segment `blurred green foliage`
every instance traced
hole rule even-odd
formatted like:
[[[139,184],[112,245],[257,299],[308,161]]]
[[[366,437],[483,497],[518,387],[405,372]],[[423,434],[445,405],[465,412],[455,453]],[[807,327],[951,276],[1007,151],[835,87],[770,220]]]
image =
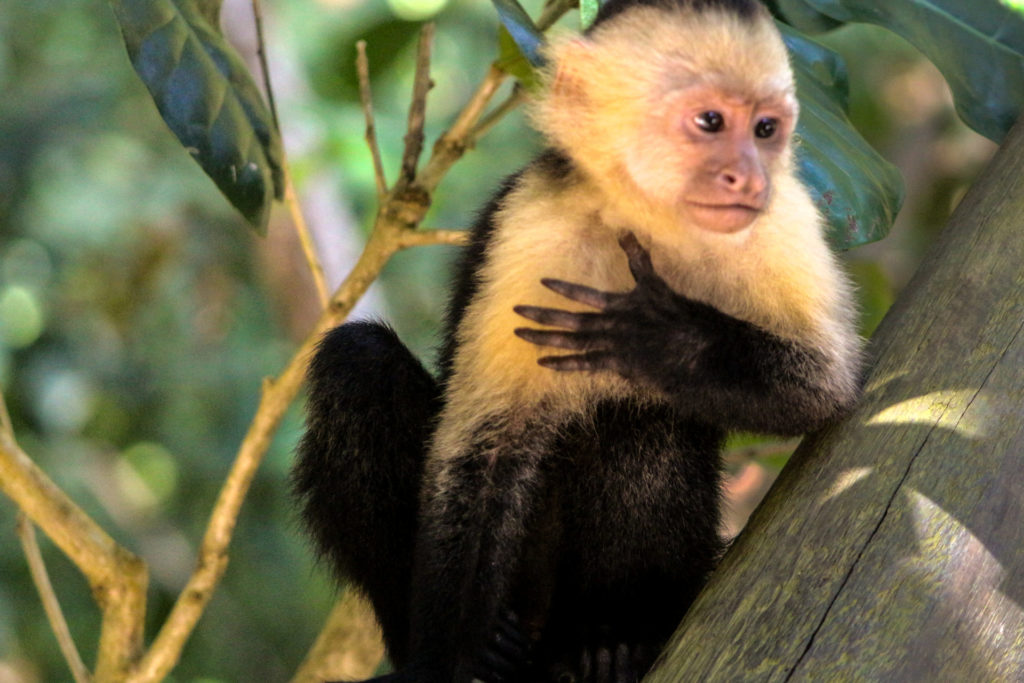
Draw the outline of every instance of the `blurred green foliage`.
[[[0,12],[0,379],[22,447],[115,538],[150,562],[150,638],[185,581],[218,488],[257,405],[260,379],[278,372],[307,328],[316,297],[306,281],[282,274],[281,266],[297,259],[283,211],[274,213],[268,241],[257,240],[171,135],[130,67],[110,10],[103,0],[12,0]],[[357,216],[352,236],[358,241],[374,210],[374,184],[354,82],[354,42],[368,39],[377,123],[386,167],[393,180],[404,131],[416,27],[408,18],[428,11],[408,0],[389,5],[379,0],[269,0],[264,5],[285,137],[299,188],[328,186],[327,195]],[[847,254],[863,293],[865,329],[872,329],[991,148],[956,121],[939,78],[908,45],[875,28],[853,26],[821,38],[844,56],[850,69],[852,118],[868,139],[905,171],[909,198],[895,233],[881,244]],[[287,495],[287,471],[301,422],[297,406],[282,428],[255,483],[238,524],[228,572],[174,674],[175,680],[284,680],[293,672],[324,618],[334,593],[301,539]],[[0,679],[51,681],[69,678],[38,602],[14,533],[15,507],[0,498]],[[488,1],[453,0],[439,12],[427,126],[428,146],[469,95],[489,61],[498,55],[496,18]],[[452,249],[429,248],[398,255],[384,272],[378,296],[384,314],[422,355],[432,358]],[[465,227],[501,176],[529,158],[537,142],[516,114],[491,133],[440,186],[427,226]],[[43,550],[76,641],[92,663],[99,621],[87,587],[75,568],[44,539]],[[247,2],[227,2],[224,14],[229,36],[244,35]],[[320,220],[344,230],[341,218],[328,212]]]

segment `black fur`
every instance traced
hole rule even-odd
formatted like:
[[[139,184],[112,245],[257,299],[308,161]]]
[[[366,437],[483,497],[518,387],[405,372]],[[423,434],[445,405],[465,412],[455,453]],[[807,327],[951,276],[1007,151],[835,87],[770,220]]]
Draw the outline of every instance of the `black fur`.
[[[303,518],[324,558],[337,574],[361,587],[372,601],[391,657],[395,662],[405,663],[408,652],[409,589],[423,467],[433,421],[440,406],[440,394],[434,380],[387,326],[369,322],[354,322],[342,326],[325,335],[309,368],[309,397],[307,407],[307,430],[299,446],[299,458],[292,474],[293,489],[300,502]]]

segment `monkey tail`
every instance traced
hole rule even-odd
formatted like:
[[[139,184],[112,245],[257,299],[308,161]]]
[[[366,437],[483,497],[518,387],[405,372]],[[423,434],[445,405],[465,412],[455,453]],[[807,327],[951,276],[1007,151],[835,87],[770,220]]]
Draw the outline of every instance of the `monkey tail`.
[[[408,646],[409,591],[419,495],[427,445],[441,402],[438,384],[387,325],[366,321],[344,324],[325,335],[311,362],[308,374],[307,428],[298,448],[298,456],[292,472],[292,487],[304,522],[320,554],[339,577],[363,591],[374,606],[393,663],[403,664]]]

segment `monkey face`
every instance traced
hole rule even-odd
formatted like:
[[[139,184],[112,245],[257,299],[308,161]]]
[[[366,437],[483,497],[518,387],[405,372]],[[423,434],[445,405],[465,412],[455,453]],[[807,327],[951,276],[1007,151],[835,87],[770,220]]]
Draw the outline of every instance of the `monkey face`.
[[[748,95],[732,94],[726,85],[699,84],[673,92],[661,103],[658,114],[650,118],[633,153],[627,155],[627,167],[632,178],[648,197],[657,203],[675,207],[686,225],[713,232],[731,233],[746,229],[766,209],[770,200],[773,174],[778,172],[787,153],[795,120],[795,106],[786,94],[755,98]]]

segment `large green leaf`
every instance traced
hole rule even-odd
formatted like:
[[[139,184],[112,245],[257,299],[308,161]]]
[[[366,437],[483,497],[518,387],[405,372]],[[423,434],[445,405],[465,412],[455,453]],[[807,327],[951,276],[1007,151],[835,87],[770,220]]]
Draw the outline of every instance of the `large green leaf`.
[[[152,96],[162,117],[183,145],[229,200],[259,232],[265,232],[272,200],[282,195],[281,142],[270,115],[244,63],[211,22],[219,12],[219,0],[111,0],[131,62]]]
[[[848,85],[845,67],[838,55],[789,27],[779,24],[791,56],[801,108],[797,131],[799,142],[797,153],[801,177],[809,187],[828,223],[830,241],[836,248],[844,249],[880,239],[886,235],[902,203],[904,193],[903,180],[897,168],[886,161],[861,137],[846,116]]]
[[[971,128],[995,141],[1000,141],[1024,109],[1024,19],[1018,3],[1008,0],[832,0],[788,0],[788,2],[803,2],[813,9],[838,21],[874,23],[893,31],[908,40],[936,65],[951,87],[958,114]]]

